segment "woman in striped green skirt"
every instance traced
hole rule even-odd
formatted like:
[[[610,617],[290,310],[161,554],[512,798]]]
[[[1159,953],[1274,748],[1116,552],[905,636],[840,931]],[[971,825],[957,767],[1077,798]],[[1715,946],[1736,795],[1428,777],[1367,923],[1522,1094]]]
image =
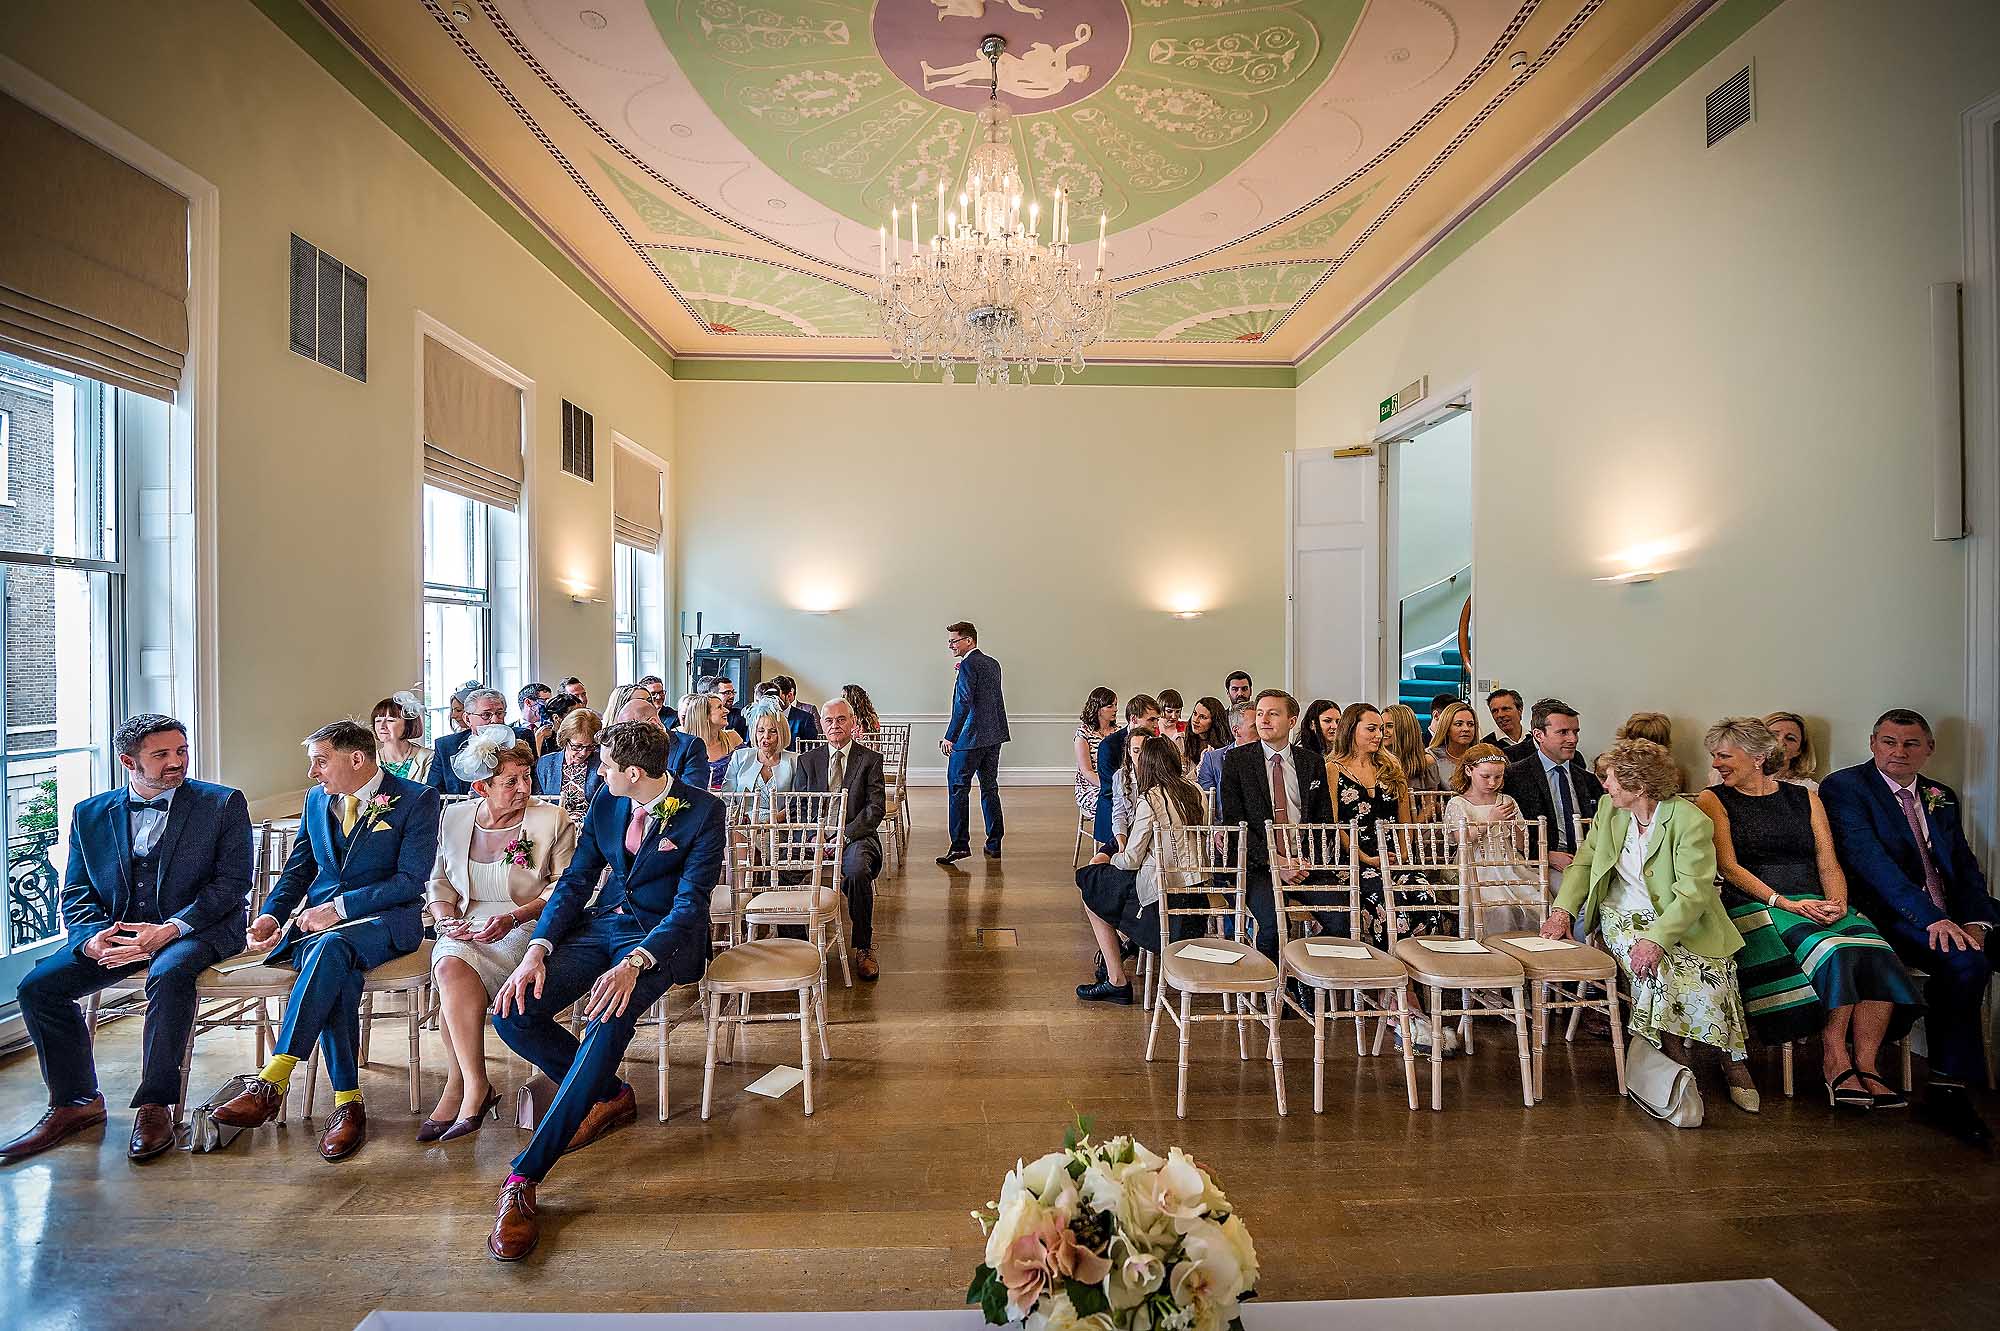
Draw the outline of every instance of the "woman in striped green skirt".
[[[1738,971],[1747,1014],[1762,1041],[1779,1044],[1820,1032],[1830,1103],[1856,1109],[1901,1107],[1907,1100],[1877,1074],[1881,1044],[1903,1038],[1923,1010],[1919,991],[1888,943],[1866,918],[1848,908],[1845,879],[1837,862],[1825,814],[1815,791],[1776,779],[1769,773],[1777,758],[1777,740],[1756,718],[1729,718],[1708,730],[1705,742],[1721,782],[1696,798],[1714,823],[1718,867],[1732,890],[1729,912],[1745,940]]]

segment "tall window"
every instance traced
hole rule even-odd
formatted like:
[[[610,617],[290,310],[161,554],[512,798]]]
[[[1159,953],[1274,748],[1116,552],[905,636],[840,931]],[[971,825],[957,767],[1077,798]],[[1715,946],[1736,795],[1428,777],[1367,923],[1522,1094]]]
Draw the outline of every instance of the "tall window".
[[[518,523],[516,512],[479,502],[431,485],[424,488],[424,635],[427,732],[431,737],[449,732],[450,695],[470,681],[490,684],[512,694],[509,684],[519,668],[519,632],[518,565],[514,555]]]
[[[7,846],[6,911],[0,938],[0,1002],[10,999],[20,978],[62,933],[58,895],[68,813],[79,800],[108,786],[114,775],[108,749],[112,718],[121,702],[125,583],[121,433],[165,420],[166,404],[0,353],[0,419],[5,421],[7,490],[0,508],[0,565],[5,591],[0,607],[0,817]]]
[[[629,683],[649,674],[665,676],[662,561],[656,549],[642,549],[621,541],[614,543],[614,654],[618,683]]]
[[[620,542],[614,544],[614,672],[617,683],[635,682],[641,675],[638,665],[638,652],[636,590],[633,566],[638,553],[633,547]]]

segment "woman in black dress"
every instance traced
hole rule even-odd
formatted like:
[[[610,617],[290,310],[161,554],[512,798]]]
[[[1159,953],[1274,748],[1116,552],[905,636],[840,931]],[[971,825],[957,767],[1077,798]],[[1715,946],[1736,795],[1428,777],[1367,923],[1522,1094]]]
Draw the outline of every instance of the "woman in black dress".
[[[1924,1007],[1917,989],[1896,955],[1871,922],[1848,907],[1846,882],[1834,852],[1829,826],[1816,790],[1777,779],[1772,773],[1782,761],[1777,739],[1762,720],[1733,716],[1710,728],[1704,740],[1720,782],[1695,798],[1713,823],[1718,868],[1730,886],[1724,898],[1746,945],[1737,962],[1747,1015],[1765,1043],[1784,1043],[1820,1031],[1830,1103],[1858,1109],[1900,1107],[1908,1102],[1877,1074],[1880,1046],[1906,1035]]]

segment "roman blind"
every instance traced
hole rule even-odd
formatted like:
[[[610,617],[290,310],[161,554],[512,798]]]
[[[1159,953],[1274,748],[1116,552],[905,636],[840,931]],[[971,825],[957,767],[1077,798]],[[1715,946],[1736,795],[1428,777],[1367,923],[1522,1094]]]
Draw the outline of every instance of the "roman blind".
[[[426,482],[482,503],[510,509],[519,506],[524,473],[521,390],[478,366],[428,335],[424,340],[423,381],[424,470]]]
[[[171,400],[179,386],[188,346],[188,203],[184,196],[9,96],[0,93],[0,160],[10,164],[0,195],[0,349],[158,399]]]
[[[614,536],[619,541],[649,551],[658,548],[662,535],[662,474],[655,465],[622,447],[614,449]]]

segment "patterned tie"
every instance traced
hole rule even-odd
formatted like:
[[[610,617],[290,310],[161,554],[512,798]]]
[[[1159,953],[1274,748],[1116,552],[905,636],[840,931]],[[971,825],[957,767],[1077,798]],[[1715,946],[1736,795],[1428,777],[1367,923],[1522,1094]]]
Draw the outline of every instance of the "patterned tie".
[[[635,803],[624,841],[625,849],[629,855],[636,855],[642,846],[646,833],[649,811],[646,806]]]
[[[1896,793],[1920,854],[1924,872],[1925,888],[1934,905],[1942,912],[1947,908],[1940,877],[1926,838],[1924,825],[1914,791],[1908,788],[1900,788]]]
[[[359,819],[360,801],[358,795],[348,794],[340,797],[341,801],[340,821],[342,836],[351,836]]]
[[[1272,754],[1269,759],[1273,813],[1273,822],[1280,824],[1289,824],[1291,820],[1283,768],[1283,754]]]
[[[845,764],[844,751],[835,751],[828,780],[828,790],[833,793],[844,789],[844,782]]]

